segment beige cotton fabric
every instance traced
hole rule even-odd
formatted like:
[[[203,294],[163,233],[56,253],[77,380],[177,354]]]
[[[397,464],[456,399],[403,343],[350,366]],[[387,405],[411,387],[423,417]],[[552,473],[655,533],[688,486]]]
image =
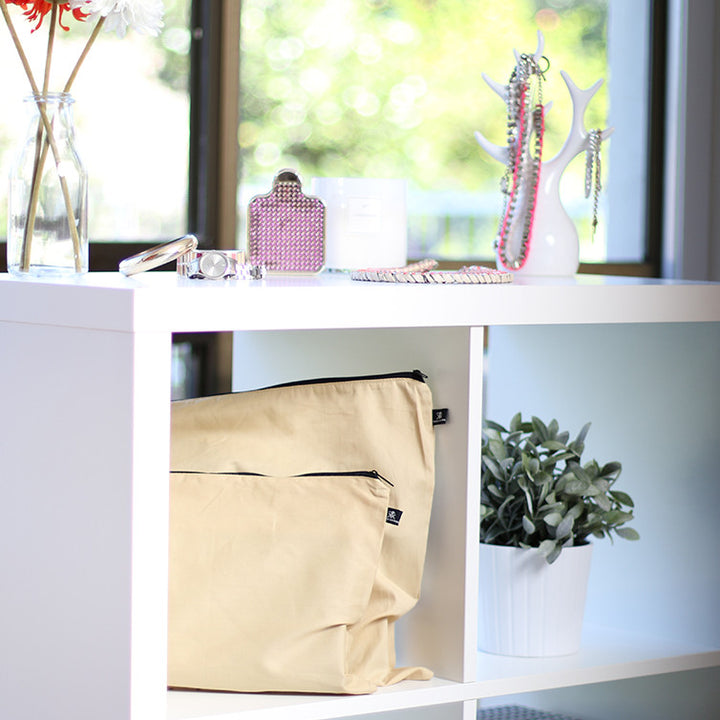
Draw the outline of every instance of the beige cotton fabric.
[[[168,681],[170,686],[243,691],[265,690],[362,694],[406,678],[427,680],[433,674],[425,668],[395,668],[394,622],[414,606],[420,593],[434,483],[434,440],[431,393],[426,383],[410,377],[383,377],[302,384],[175,402],[172,409],[171,562]],[[269,563],[288,553],[299,572],[279,585],[295,617],[280,619],[280,607],[256,592]],[[382,496],[380,549],[368,588],[366,571],[378,528],[377,504]],[[310,518],[327,540],[320,554],[306,529]],[[350,482],[344,473],[375,470],[393,484],[361,476]],[[287,535],[268,539],[260,532],[269,524]],[[219,591],[213,574],[237,576]],[[239,574],[240,556],[255,565]],[[297,478],[305,473],[331,473],[330,477]],[[388,507],[400,522],[385,522]],[[185,566],[186,557],[196,564],[193,570]],[[207,637],[223,638],[212,646]],[[247,625],[255,629],[252,643]],[[203,564],[215,569],[201,573]]]

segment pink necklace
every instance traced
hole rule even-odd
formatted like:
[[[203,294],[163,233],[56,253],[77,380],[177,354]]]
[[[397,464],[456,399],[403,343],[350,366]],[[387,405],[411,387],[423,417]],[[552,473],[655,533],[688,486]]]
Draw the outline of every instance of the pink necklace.
[[[522,54],[511,75],[507,90],[507,114],[508,162],[501,183],[501,188],[505,198],[505,204],[495,245],[501,265],[508,270],[519,270],[525,265],[529,253],[539,184],[544,132],[544,110],[542,102],[542,81],[547,68],[541,71],[537,61],[532,55]],[[508,239],[513,228],[521,221],[521,244],[517,256],[511,256]],[[519,212],[518,207],[521,196],[525,198]],[[535,100],[533,96],[533,79],[536,86]],[[531,148],[531,138],[534,134],[533,152]]]

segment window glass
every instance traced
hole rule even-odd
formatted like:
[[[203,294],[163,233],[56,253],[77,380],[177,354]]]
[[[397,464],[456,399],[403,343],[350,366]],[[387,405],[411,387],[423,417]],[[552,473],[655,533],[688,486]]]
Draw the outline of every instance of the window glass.
[[[481,4],[458,0],[242,0],[240,123],[238,133],[241,155],[239,222],[242,245],[244,209],[253,193],[266,192],[277,169],[295,167],[308,187],[313,176],[399,177],[408,179],[409,256],[447,259],[491,259],[502,202],[499,185],[504,168],[485,153],[473,138],[476,129],[497,144],[505,144],[505,103],[483,80],[482,73],[505,85],[514,66],[513,49],[531,54],[537,47],[537,30],[543,31],[550,67],[543,88],[543,102],[553,102],[546,119],[544,158],[550,158],[560,149],[569,131],[572,105],[559,71],[565,70],[579,87],[586,88],[602,77],[606,80],[589,105],[584,119],[587,129],[611,126],[612,79],[623,74],[628,42],[632,42],[636,93],[626,95],[624,120],[635,123],[644,134],[644,33],[635,32],[647,24],[646,0],[513,0]],[[615,161],[609,153],[612,140],[603,147],[603,183],[598,231],[591,241],[592,202],[584,197],[585,158],[577,157],[562,176],[562,201],[579,228],[582,261],[608,261],[608,195],[613,173],[625,173],[624,158]],[[632,156],[635,193],[625,200],[634,202],[635,219],[639,218],[644,197],[642,154]],[[613,46],[608,36],[609,20],[616,3],[627,9],[623,39]],[[641,260],[642,244],[637,236],[628,259]],[[609,58],[610,46],[618,51]],[[631,226],[636,235],[643,229]]]
[[[77,145],[89,176],[89,236],[91,241],[149,241],[181,235],[187,222],[189,107],[188,78],[190,39],[188,25],[190,0],[165,0],[164,28],[158,38],[139,34],[131,29],[122,40],[112,32],[103,32],[91,49],[72,88]],[[4,21],[0,20],[0,62],[3,69],[3,110],[0,120],[0,238],[7,234],[7,179],[14,155],[26,131],[23,101],[31,89]],[[58,32],[54,43],[51,90],[61,90],[78,57],[93,26],[75,20],[66,12],[62,21],[70,30]],[[49,14],[40,28],[33,32],[36,23],[28,22],[17,5],[8,8],[38,83],[42,81],[48,34]]]

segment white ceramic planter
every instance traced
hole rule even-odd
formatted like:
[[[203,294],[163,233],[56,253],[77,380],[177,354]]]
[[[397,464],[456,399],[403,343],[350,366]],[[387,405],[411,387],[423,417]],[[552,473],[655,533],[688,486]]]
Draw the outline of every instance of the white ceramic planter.
[[[575,654],[580,648],[587,587],[592,551],[591,544],[564,549],[556,561],[549,565],[537,551],[480,543],[479,563],[480,591],[479,597],[478,646],[481,650],[496,654],[533,657]]]

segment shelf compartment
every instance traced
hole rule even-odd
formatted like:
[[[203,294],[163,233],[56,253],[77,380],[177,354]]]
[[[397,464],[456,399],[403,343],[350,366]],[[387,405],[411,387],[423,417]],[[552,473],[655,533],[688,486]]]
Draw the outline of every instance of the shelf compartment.
[[[551,658],[524,658],[495,655],[478,652],[478,680],[476,686],[476,697],[492,697],[640,677],[673,672],[720,666],[720,649],[701,646],[595,626],[585,628],[582,647],[578,654]]]
[[[291,712],[294,720],[321,720],[494,697],[711,667],[720,666],[720,649],[702,647],[598,627],[588,627],[584,635],[583,646],[578,654],[553,658],[522,658],[478,653],[478,678],[476,682],[457,683],[436,677],[427,682],[408,681],[361,696],[298,695],[277,693],[255,694],[168,691],[167,720],[284,720]]]

